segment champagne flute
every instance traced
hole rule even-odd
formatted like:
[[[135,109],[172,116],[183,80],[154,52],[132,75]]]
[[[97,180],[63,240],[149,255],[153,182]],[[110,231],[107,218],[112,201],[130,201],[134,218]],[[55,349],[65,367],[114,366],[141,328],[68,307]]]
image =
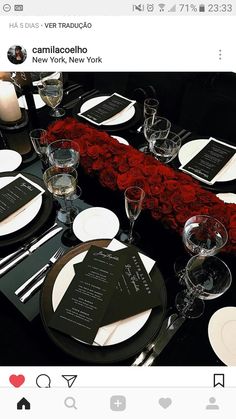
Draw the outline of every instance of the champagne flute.
[[[40,129],[35,129],[30,131],[29,135],[34,149],[36,153],[40,159],[44,170],[48,167],[47,147],[48,146],[47,131],[39,128]]]
[[[171,125],[170,121],[166,118],[160,117],[155,114],[154,115],[144,120],[144,135],[147,141],[148,141],[149,147],[148,149],[149,153],[153,155],[153,150],[155,142],[158,139],[166,139],[170,131]]]
[[[157,99],[153,98],[146,98],[144,101],[144,107],[143,112],[144,120],[151,116],[153,116],[153,114],[156,114],[157,116],[159,109],[159,102]]]
[[[50,112],[50,116],[58,118],[61,117],[65,115],[65,110],[62,108],[58,108],[58,107],[62,100],[63,96],[63,85],[61,80],[59,79],[47,78],[42,82],[42,85],[38,85],[38,89],[40,96],[42,99],[46,104],[47,105],[52,108]]]
[[[125,208],[126,214],[130,222],[130,228],[128,232],[127,239],[122,241],[126,241],[130,244],[134,242],[133,228],[134,226],[135,221],[138,217],[142,209],[142,205],[145,195],[145,193],[143,189],[139,187],[133,186],[132,187],[128,187],[125,191],[124,195],[125,197]]]

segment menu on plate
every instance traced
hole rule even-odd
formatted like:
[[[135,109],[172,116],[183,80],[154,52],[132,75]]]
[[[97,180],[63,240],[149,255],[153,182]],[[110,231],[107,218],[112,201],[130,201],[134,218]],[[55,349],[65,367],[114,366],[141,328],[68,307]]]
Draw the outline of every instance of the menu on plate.
[[[158,283],[148,274],[138,253],[134,248],[130,247],[126,249],[127,258],[122,271],[119,276],[115,291],[112,296],[100,326],[104,326],[140,313],[151,308],[156,307],[160,304],[158,288]],[[80,268],[77,264],[77,268],[75,265],[75,271]]]
[[[220,141],[211,138],[205,147],[198,153],[186,164],[181,166],[180,169],[190,174],[200,180],[208,184],[214,184],[219,174],[234,155],[236,151],[236,148]]]
[[[135,101],[126,98],[116,93],[115,93],[95,106],[86,111],[79,113],[78,115],[97,125],[100,125],[108,121],[115,116],[117,117],[122,112],[129,109],[130,107],[134,105]]]
[[[92,344],[100,327],[134,315],[159,305],[159,295],[156,281],[149,276],[137,251],[131,247],[127,247],[123,249],[114,251],[94,246],[91,246],[82,263],[74,265],[75,275],[72,281],[50,321],[49,326],[71,336],[75,337],[84,342]]]
[[[17,215],[19,212],[23,211],[26,206],[36,198],[44,193],[44,189],[21,174],[19,174],[9,183],[5,186],[0,189],[0,222],[2,222],[9,218],[9,217]]]
[[[116,286],[119,276],[120,271],[124,263],[125,253],[123,249],[115,252],[95,246],[91,246],[80,266],[79,272],[77,272],[55,312],[50,321],[49,326],[72,336],[79,338],[81,341],[92,344],[99,328],[101,322]]]

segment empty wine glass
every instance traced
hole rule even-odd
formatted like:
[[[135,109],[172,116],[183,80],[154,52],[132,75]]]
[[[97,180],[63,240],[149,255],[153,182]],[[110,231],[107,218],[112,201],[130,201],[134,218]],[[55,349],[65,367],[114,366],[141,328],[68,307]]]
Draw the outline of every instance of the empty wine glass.
[[[60,139],[49,144],[47,149],[47,153],[49,160],[50,164],[59,167],[77,167],[80,157],[79,148],[78,144],[74,141],[67,139]]]
[[[51,112],[50,110],[50,115],[57,118],[65,115],[65,110],[62,108],[58,108],[58,107],[62,100],[63,96],[63,84],[60,78],[46,77],[41,80],[42,84],[38,84],[38,90],[40,95],[42,99],[48,106],[52,108]]]
[[[168,135],[170,131],[171,125],[170,121],[168,119],[154,115],[144,120],[144,135],[149,145],[149,153],[153,155],[153,148],[154,144],[157,139],[165,139]]]
[[[78,213],[78,208],[73,207],[72,203],[68,206],[68,198],[76,191],[77,179],[77,172],[74,168],[70,167],[62,167],[50,166],[44,173],[43,178],[48,190],[52,193],[54,197],[63,199],[63,205],[58,212],[57,216],[60,221],[65,224],[72,224],[73,220]]]
[[[153,114],[156,114],[157,116],[159,109],[159,102],[157,99],[153,98],[146,98],[144,101],[144,106],[143,110],[144,120],[151,116],[153,116]]]
[[[36,153],[40,159],[42,163],[43,169],[46,169],[48,164],[47,149],[48,144],[47,131],[43,129],[35,129],[31,131],[30,131],[29,135],[34,149]]]
[[[120,240],[124,242],[128,242],[130,244],[134,242],[135,238],[133,233],[133,229],[135,221],[138,217],[142,209],[142,205],[145,195],[145,193],[142,188],[134,186],[130,187],[128,187],[125,191],[124,195],[125,199],[125,208],[126,214],[130,222],[130,228],[128,232],[124,231],[122,232],[120,236]]]
[[[232,282],[232,276],[229,268],[222,260],[215,256],[208,256],[194,255],[188,262],[186,267],[185,282],[188,289],[178,293],[175,301],[177,310],[179,311],[182,316],[189,318],[198,318],[203,314],[205,305],[204,300],[211,300],[219,297],[227,291]]]
[[[172,161],[177,155],[180,149],[181,145],[181,140],[178,134],[177,134],[173,132],[169,132],[166,138],[159,138],[159,132],[157,131],[152,134],[150,138],[150,142],[152,143],[152,151],[154,155],[157,159],[158,160],[163,163],[168,163]]]
[[[195,215],[187,220],[183,228],[182,237],[183,242],[188,254],[193,255],[212,256],[216,254],[224,247],[227,242],[228,238],[228,234],[226,229],[222,223],[213,217],[206,215]],[[181,257],[176,260],[174,268],[181,284],[184,281],[185,271],[186,258]]]

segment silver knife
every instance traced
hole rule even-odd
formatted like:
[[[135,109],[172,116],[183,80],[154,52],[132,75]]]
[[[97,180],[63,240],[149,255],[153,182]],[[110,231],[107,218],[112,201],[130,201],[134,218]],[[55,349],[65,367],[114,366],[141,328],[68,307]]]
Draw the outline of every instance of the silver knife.
[[[31,254],[43,244],[46,242],[61,231],[63,228],[64,227],[59,227],[55,229],[46,234],[46,235],[34,244],[27,250],[25,251],[16,258],[1,269],[0,270],[0,276],[4,275],[7,272],[14,267],[21,261],[26,257],[30,255]]]
[[[57,225],[56,221],[54,224],[45,231],[38,236],[39,237],[35,237],[28,243],[27,243],[16,250],[16,251],[9,254],[0,260],[0,266],[4,265],[7,262],[12,259],[16,257],[17,255],[26,250],[31,246],[42,238],[49,232],[57,226]]]
[[[132,365],[133,366],[138,366],[142,364],[148,355],[153,349],[158,338],[159,340],[161,336],[162,336],[172,323],[177,319],[178,315],[179,314],[175,313],[167,317],[163,322],[160,330],[158,334],[158,335],[154,341],[150,342],[146,347],[135,360]]]
[[[142,365],[145,366],[151,366],[156,358],[158,356],[159,356],[175,334],[179,329],[185,321],[185,317],[178,317],[169,327],[166,331],[162,336],[158,337],[153,348],[153,351]]]
[[[30,288],[24,295],[20,297],[20,301],[23,303],[26,303],[28,300],[30,298],[39,290],[44,281],[46,277],[46,275],[45,275]]]

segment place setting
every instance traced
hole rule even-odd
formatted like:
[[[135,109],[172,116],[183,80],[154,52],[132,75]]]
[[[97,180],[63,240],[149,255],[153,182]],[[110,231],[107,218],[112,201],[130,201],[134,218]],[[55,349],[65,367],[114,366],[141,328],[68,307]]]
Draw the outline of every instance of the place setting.
[[[73,116],[80,119],[88,122],[108,132],[117,132],[125,129],[129,129],[137,123],[140,117],[140,111],[139,106],[136,101],[127,98],[117,93],[114,93],[110,95],[104,95],[100,93],[93,93],[91,98],[85,97],[82,104],[80,102],[73,110]]]

